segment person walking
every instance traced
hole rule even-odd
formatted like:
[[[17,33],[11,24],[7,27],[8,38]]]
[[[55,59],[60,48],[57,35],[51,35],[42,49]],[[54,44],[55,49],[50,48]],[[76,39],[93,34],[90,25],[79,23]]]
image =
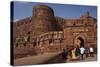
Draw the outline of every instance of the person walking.
[[[89,47],[86,47],[85,52],[86,57],[90,56],[89,55]]]
[[[65,58],[66,60],[66,49],[63,49],[62,55],[64,60]]]
[[[84,60],[84,56],[85,48],[84,47],[80,47],[81,59]]]
[[[72,49],[70,49],[69,48],[68,53],[67,59],[68,61],[72,59]]]
[[[78,45],[76,48],[75,54],[78,60],[80,59],[80,49]]]
[[[66,61],[68,58],[68,48],[66,48],[66,55],[65,53],[66,57]]]
[[[72,60],[76,60],[76,54],[75,56],[76,48],[74,48],[71,50],[72,56]]]
[[[91,45],[89,49],[90,53],[90,56],[93,57],[94,50],[92,46]]]

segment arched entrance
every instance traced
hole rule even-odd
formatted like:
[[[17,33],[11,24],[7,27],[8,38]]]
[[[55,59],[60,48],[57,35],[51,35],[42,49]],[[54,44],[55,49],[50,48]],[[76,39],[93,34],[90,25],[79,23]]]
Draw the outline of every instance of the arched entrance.
[[[77,38],[80,40],[79,45],[80,47],[84,47],[84,41],[81,37]]]
[[[86,40],[85,36],[79,35],[77,35],[74,39],[74,46],[85,47],[86,45]]]

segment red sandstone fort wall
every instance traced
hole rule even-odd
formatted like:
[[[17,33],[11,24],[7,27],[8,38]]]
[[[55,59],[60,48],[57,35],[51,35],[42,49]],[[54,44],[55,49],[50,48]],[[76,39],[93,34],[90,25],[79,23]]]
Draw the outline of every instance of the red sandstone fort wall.
[[[96,19],[90,16],[89,13],[87,13],[84,15],[83,15],[78,19],[64,19],[59,17],[55,17],[52,9],[47,7],[48,6],[42,6],[44,7],[39,6],[35,8],[34,7],[35,11],[35,13],[33,9],[33,14],[32,17],[28,17],[28,18],[17,21],[13,23],[13,39],[14,53],[14,57],[17,58],[18,58],[31,55],[41,54],[47,52],[51,52],[62,51],[62,49],[66,48],[70,48],[71,46],[75,46],[79,45],[80,46],[78,38],[82,38],[84,42],[84,47],[92,45],[93,46],[96,48],[97,44],[97,23]]]

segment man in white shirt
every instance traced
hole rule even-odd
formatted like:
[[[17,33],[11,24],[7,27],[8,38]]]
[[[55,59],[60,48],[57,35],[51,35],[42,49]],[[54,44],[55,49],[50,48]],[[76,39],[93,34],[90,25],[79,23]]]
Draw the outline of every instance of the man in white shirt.
[[[83,47],[81,47],[80,50],[82,61],[83,59],[83,57],[85,52],[85,48]]]
[[[93,47],[90,47],[89,50],[90,52],[90,56],[93,57],[94,50]]]

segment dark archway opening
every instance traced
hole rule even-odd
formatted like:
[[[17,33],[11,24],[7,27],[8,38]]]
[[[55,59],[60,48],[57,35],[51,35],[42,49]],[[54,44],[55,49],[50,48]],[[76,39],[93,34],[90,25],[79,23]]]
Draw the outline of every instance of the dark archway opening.
[[[84,47],[84,42],[83,38],[79,37],[78,39],[80,40],[80,47]]]

